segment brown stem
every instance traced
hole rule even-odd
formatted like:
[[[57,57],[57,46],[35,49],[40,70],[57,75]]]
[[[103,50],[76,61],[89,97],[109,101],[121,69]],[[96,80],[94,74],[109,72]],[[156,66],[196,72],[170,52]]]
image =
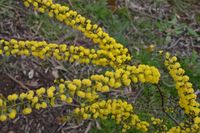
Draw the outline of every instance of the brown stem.
[[[28,90],[31,90],[26,86],[22,83],[22,82],[18,80],[8,73],[6,73],[7,76],[15,82],[20,85],[21,88]]]
[[[164,96],[159,86],[160,85],[156,85],[157,88],[159,92],[161,98],[161,102],[162,110],[173,122],[174,120],[174,124],[175,122],[178,126],[179,125],[178,121],[169,114],[166,112],[164,102]]]

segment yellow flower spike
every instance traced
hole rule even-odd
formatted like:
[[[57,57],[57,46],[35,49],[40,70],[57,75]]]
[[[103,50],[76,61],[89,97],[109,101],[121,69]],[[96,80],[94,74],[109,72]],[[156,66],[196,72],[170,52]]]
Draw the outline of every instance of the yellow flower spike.
[[[170,74],[174,80],[176,84],[176,89],[178,90],[178,94],[180,98],[179,101],[180,106],[183,108],[184,108],[186,114],[189,114],[197,116],[199,115],[200,111],[199,107],[200,107],[197,101],[196,102],[196,97],[197,97],[194,93],[194,91],[192,87],[192,85],[189,81],[189,77],[186,75],[184,75],[184,71],[185,72],[181,67],[180,63],[178,61],[177,63],[177,58],[175,56],[171,57],[169,53],[166,53],[166,61],[164,61],[169,63],[165,63],[165,64],[168,69]],[[169,61],[172,60],[171,62]],[[190,102],[191,101],[193,102]]]
[[[144,74],[139,74],[138,77],[139,81],[141,81],[143,83],[146,81],[145,78]]]
[[[65,89],[65,85],[63,84],[59,84],[59,91],[61,94],[64,93]]]
[[[97,111],[95,114],[94,112],[93,118],[96,119],[99,117],[99,113]]]
[[[94,119],[100,118],[103,119],[107,119],[110,114],[112,118],[113,119],[115,120],[117,124],[122,124],[124,128],[129,129],[129,128],[134,126],[135,127],[138,129],[145,130],[147,131],[148,129],[147,128],[149,125],[150,124],[144,121],[140,121],[139,117],[138,116],[134,114],[133,116],[132,111],[133,110],[127,111],[124,109],[130,106],[133,108],[131,104],[129,104],[126,102],[119,99],[114,99],[116,100],[106,100],[108,101],[103,100],[93,103],[92,104],[87,106],[83,106],[82,108],[76,108],[74,111],[76,115],[81,115],[83,119],[87,119],[92,117]],[[127,114],[126,116],[122,114]],[[130,122],[128,121],[126,120],[130,120]],[[111,110],[112,108],[112,111],[108,111]],[[134,121],[134,123],[131,122]],[[117,108],[118,110],[115,109]],[[91,115],[88,115],[89,114]]]
[[[39,100],[37,96],[34,96],[32,100],[33,105],[34,104],[38,102]]]
[[[24,3],[25,7],[29,7],[30,5],[26,0]]]
[[[161,56],[163,54],[163,50],[160,50],[158,51]]]
[[[41,108],[45,109],[46,107],[47,109],[47,103],[46,102],[42,102],[41,104]]]
[[[66,102],[66,103],[70,103],[69,104],[73,102],[73,99],[71,97],[67,97]]]
[[[13,99],[12,95],[8,95],[7,99],[10,101],[14,100]]]
[[[60,97],[61,100],[64,101],[67,99],[66,95],[62,94]]]
[[[41,96],[46,92],[45,88],[42,87],[42,88],[36,90],[36,94],[39,96]]]
[[[92,51],[94,52],[90,52],[90,49],[85,48],[81,46],[70,46],[68,49],[67,45],[63,44],[61,44],[61,46],[58,44],[49,44],[43,41],[44,42],[38,41],[14,41],[12,40],[8,41],[4,41],[3,39],[2,43],[7,45],[0,49],[2,51],[2,55],[4,52],[8,57],[10,54],[15,55],[22,55],[38,57],[41,59],[52,57],[52,54],[56,59],[61,60],[66,60],[71,62],[78,61],[81,63],[85,63],[86,64],[90,63],[94,63],[97,65],[104,65],[102,66],[108,65],[112,65],[110,66],[115,67],[119,64],[117,63],[111,63],[111,59],[108,59],[110,55],[107,51],[103,54],[101,54],[100,50],[95,51],[94,48]],[[10,45],[13,43],[15,44],[14,45]],[[105,57],[106,55],[106,59]]]
[[[8,115],[10,119],[14,119],[15,118],[17,113],[16,110],[12,109],[10,113]]]
[[[109,88],[106,84],[105,87],[104,85],[101,89],[101,92],[109,92],[110,89]]]
[[[167,60],[170,56],[170,53],[168,52],[166,52],[165,56]]]
[[[83,115],[83,119],[85,120],[89,118],[89,115],[85,113]]]
[[[74,113],[77,114],[81,111],[79,110],[81,109],[77,108],[75,110],[74,108]]]
[[[6,51],[10,50],[9,49],[9,47],[8,46],[4,46],[3,50]]]
[[[2,121],[2,122],[7,120],[7,116],[3,114],[1,115],[0,116],[0,121]]]
[[[156,46],[152,44],[148,46],[145,48],[148,52],[153,52],[154,51]]]
[[[57,98],[53,97],[50,99],[50,104],[53,108],[55,105],[55,99]]]
[[[50,0],[25,0],[24,3],[27,8],[31,5],[35,8],[34,9],[42,13],[47,12],[49,16],[53,17],[81,31],[95,43],[99,43],[100,50],[92,50],[82,47],[73,46],[67,47],[66,45],[48,44],[46,42],[26,41],[19,41],[12,39],[10,41],[0,40],[1,47],[0,48],[0,55],[3,54],[7,56],[11,55],[18,56],[22,55],[38,57],[44,59],[54,56],[53,57],[58,60],[66,60],[72,62],[78,61],[85,64],[92,63],[104,66],[109,65],[117,70],[113,72],[106,72],[105,75],[96,75],[88,79],[68,81],[64,82],[58,86],[58,90],[54,89],[47,89],[47,94],[45,88],[36,90],[36,93],[30,92],[18,95],[20,100],[13,95],[6,98],[11,101],[14,99],[23,103],[23,100],[27,99],[33,103],[36,103],[35,108],[46,108],[48,103],[44,102],[40,104],[33,98],[37,97],[43,101],[47,96],[55,102],[58,97],[60,98],[61,94],[67,92],[73,96],[77,95],[83,98],[87,98],[88,102],[93,100],[99,96],[96,91],[108,92],[110,87],[118,89],[123,85],[128,86],[132,83],[139,83],[137,82],[157,84],[160,78],[160,74],[157,68],[145,65],[133,66],[123,65],[123,71],[117,71],[125,61],[132,59],[128,53],[128,49],[123,47],[122,45],[118,43],[106,33],[99,26],[94,24],[89,20],[85,18],[76,12],[71,10],[67,7],[59,4],[55,4]],[[94,107],[90,109],[90,106],[82,107],[80,110],[83,119],[91,118],[89,117],[107,119],[108,113],[117,123],[122,124],[124,129],[134,126],[138,129],[145,131],[148,131],[149,124],[140,120],[137,115],[132,114],[133,106],[121,100],[111,100],[105,104],[98,101]],[[180,98],[179,102],[181,107],[184,108],[186,114],[197,116],[199,115],[199,104],[196,99],[198,98],[194,94],[194,90],[189,82],[189,77],[184,76],[185,71],[183,70],[178,62],[176,57],[171,57],[170,53],[166,53],[166,59],[165,64],[169,70],[171,75],[175,81],[178,92]],[[198,132],[198,125],[199,121],[196,117],[191,129]],[[181,131],[181,127],[171,128],[175,131]],[[86,87],[85,86],[91,89],[85,91],[80,87]],[[162,122],[156,119],[156,124]],[[4,102],[10,106],[11,102]],[[131,121],[127,123],[122,123],[127,120]],[[3,103],[0,100],[0,107]],[[24,109],[23,112],[29,112]],[[69,101],[72,102],[71,96]],[[63,98],[66,102],[68,99]],[[186,132],[190,132],[187,128]],[[65,91],[65,85],[67,90]]]
[[[22,110],[24,111],[22,111],[24,115],[27,115],[31,113],[32,111],[33,110],[29,107],[26,108]]]
[[[35,109],[39,110],[41,108],[41,104],[40,103],[36,103],[35,105]]]
[[[110,87],[114,87],[115,83],[115,78],[111,78],[109,81],[109,83],[108,83]]]
[[[0,55],[4,54],[3,53],[3,50],[0,50]]]
[[[121,87],[122,86],[121,82],[115,82],[114,87],[116,89]]]
[[[81,80],[77,79],[74,79],[73,82],[76,86],[77,85],[78,88],[82,87],[81,86]]]
[[[86,92],[88,93],[85,93],[85,97],[88,99],[91,99],[92,98],[92,94],[90,92]]]
[[[82,97],[80,98],[85,98],[85,93],[82,91],[77,91],[77,96]]]
[[[88,86],[88,87],[91,86],[91,80],[87,79],[83,79],[82,82],[82,84]]]
[[[198,120],[200,112],[199,106],[200,108],[200,106],[196,99],[197,97],[195,93],[194,95],[194,88],[193,90],[192,85],[189,81],[189,77],[187,75],[183,75],[185,74],[185,72],[181,67],[180,63],[178,61],[177,63],[177,58],[175,56],[171,56],[168,52],[166,55],[165,65],[168,69],[170,74],[174,80],[176,84],[176,88],[178,92],[179,97],[179,106],[183,108],[185,113],[192,116],[197,116],[193,118],[194,123],[193,123],[190,124],[191,128],[187,128],[184,130],[181,128],[185,126],[185,123],[180,123],[180,126],[174,127],[173,127],[170,129],[169,129],[168,133],[181,132],[198,132],[200,129],[200,127],[195,125],[195,121],[196,119]],[[189,130],[192,129],[191,131]]]
[[[30,90],[30,92],[29,90],[26,97],[28,100],[32,100],[34,95],[34,91]]]
[[[74,85],[75,84],[70,83],[67,85],[67,86],[69,90],[74,91],[78,88]]]
[[[200,122],[200,117],[196,117],[195,116],[194,121],[195,124],[199,124]]]
[[[18,99],[18,95],[16,94],[11,94],[13,95],[8,95],[7,99],[10,101],[16,101]]]
[[[0,97],[0,107],[4,106],[3,105],[3,101]]]
[[[123,82],[125,86],[129,86],[131,82],[131,80],[130,79],[127,79],[123,80]]]
[[[54,89],[53,91],[50,87],[47,91],[47,96],[50,98],[54,97]]]

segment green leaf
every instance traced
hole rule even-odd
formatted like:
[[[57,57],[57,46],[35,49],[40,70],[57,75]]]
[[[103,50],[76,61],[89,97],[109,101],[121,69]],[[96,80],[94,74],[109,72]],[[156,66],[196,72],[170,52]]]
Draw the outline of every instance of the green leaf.
[[[189,35],[196,36],[194,37],[199,37],[199,36],[196,31],[189,27],[187,29],[189,33]]]

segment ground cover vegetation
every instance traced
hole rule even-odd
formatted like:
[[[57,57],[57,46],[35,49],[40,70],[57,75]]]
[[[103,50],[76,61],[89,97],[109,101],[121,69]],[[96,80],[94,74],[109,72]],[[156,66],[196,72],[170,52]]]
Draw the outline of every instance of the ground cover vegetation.
[[[188,133],[192,132],[197,133],[200,131],[199,102],[200,73],[199,50],[200,35],[199,31],[200,15],[199,8],[200,6],[198,1],[175,0],[161,1],[163,0],[149,1],[123,1],[111,0],[93,1],[88,0],[84,1],[76,0],[61,1],[57,0],[21,0],[17,1],[9,0],[1,0],[0,3],[0,74],[0,132],[45,132],[49,133],[56,132],[151,132]]]

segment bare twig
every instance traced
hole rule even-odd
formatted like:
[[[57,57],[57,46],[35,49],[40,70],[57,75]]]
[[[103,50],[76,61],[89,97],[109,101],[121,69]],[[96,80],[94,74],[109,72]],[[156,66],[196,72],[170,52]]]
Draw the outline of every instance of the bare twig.
[[[102,129],[100,124],[97,120],[95,121],[97,129],[100,129],[98,130]]]
[[[170,50],[170,49],[175,47],[179,42],[182,38],[183,37],[181,37],[177,39],[175,43],[174,43],[170,46],[166,49],[169,50]]]
[[[54,133],[56,133],[60,132],[61,129],[66,125],[67,121],[66,121],[60,126],[59,127]]]
[[[65,130],[76,129],[81,127],[81,125],[82,127],[85,121],[82,121],[79,125],[67,127],[63,130]]]
[[[92,126],[92,122],[90,122],[87,127],[85,131],[85,133],[88,133],[90,130]]]
[[[153,19],[157,19],[155,20],[159,19],[155,16],[145,13],[146,9],[145,8],[138,5],[130,1],[129,1],[126,3],[128,7],[129,8],[133,11],[141,14],[151,18]],[[155,9],[150,9],[155,11],[157,10]]]
[[[43,23],[44,22],[40,22],[38,26],[37,27],[35,34],[36,36],[38,34],[41,27]]]
[[[135,103],[135,102],[142,92],[143,92],[144,88],[141,88],[138,92],[134,98],[133,103]]]
[[[70,6],[73,7],[73,5],[71,1],[69,0],[68,1]]]
[[[28,90],[31,90],[26,86],[20,81],[15,78],[11,75],[7,73],[5,74],[15,82],[20,85],[21,88]]]
[[[56,108],[61,107],[65,106],[63,107],[68,106],[75,107],[79,107],[79,105],[74,104],[70,104],[66,103],[65,104],[57,105],[53,106]]]
[[[196,95],[200,94],[200,90],[198,89],[195,93]]]
[[[159,86],[160,85],[156,85],[157,88],[159,92],[161,98],[161,102],[162,110],[173,122],[174,120],[174,124],[175,122],[178,126],[179,125],[178,121],[169,114],[166,112],[164,102],[164,96]]]

